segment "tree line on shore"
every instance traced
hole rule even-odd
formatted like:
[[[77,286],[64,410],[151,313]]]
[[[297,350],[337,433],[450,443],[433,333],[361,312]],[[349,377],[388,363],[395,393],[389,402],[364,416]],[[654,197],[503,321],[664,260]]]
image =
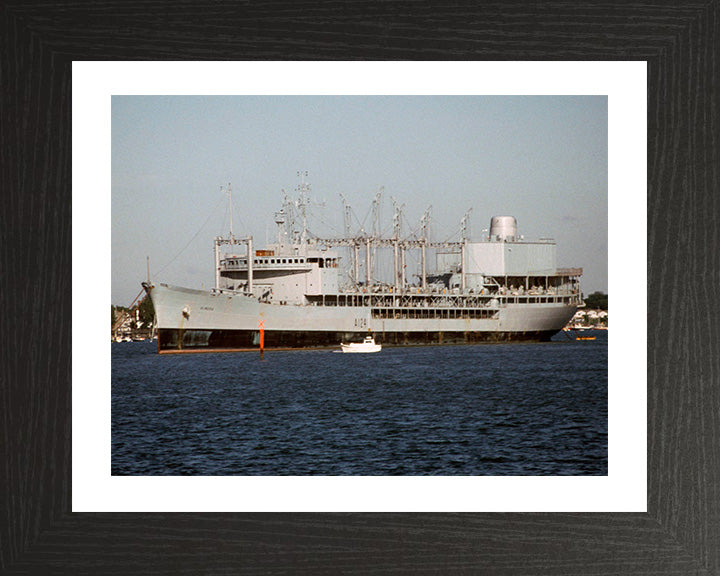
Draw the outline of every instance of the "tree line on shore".
[[[608,311],[608,295],[599,291],[597,291],[592,293],[584,299],[587,308]]]

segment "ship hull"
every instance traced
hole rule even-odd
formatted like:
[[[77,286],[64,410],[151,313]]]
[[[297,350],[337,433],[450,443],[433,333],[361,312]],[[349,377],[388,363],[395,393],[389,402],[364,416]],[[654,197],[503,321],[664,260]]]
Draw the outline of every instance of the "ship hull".
[[[260,332],[262,328],[264,349],[283,349],[337,347],[341,342],[360,341],[370,332],[378,344],[390,346],[469,344],[489,342],[546,341],[563,328],[578,307],[566,303],[506,304],[496,308],[469,313],[465,310],[456,310],[439,314],[434,310],[416,315],[389,314],[384,309],[381,314],[370,305],[336,306],[263,304],[255,298],[239,294],[218,293],[161,285],[147,287],[155,309],[158,332],[158,351],[163,352],[230,350],[256,350],[260,348]]]

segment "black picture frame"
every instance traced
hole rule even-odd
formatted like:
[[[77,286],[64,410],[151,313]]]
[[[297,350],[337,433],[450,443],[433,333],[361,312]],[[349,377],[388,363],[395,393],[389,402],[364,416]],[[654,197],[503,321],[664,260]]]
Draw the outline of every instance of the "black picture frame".
[[[0,566],[1,574],[268,574],[321,573],[624,574],[720,574],[720,357],[718,345],[718,228],[720,177],[718,1],[663,2],[452,2],[301,2],[297,3],[173,2],[40,3],[9,0],[0,5],[0,177],[3,205],[0,216]],[[638,262],[639,273],[647,266],[648,294],[633,292],[632,278],[621,281],[628,297],[648,300],[648,513],[438,513],[108,514],[71,513],[71,386],[72,358],[71,309],[83,303],[72,295],[71,114],[72,60],[167,60],[305,60],[646,60],[648,65],[648,262]],[[92,290],[92,272],[82,281]]]

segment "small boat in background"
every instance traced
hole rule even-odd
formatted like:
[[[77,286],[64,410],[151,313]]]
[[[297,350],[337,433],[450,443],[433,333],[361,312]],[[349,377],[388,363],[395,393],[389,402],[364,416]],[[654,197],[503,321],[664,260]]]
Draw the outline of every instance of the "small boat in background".
[[[376,344],[372,336],[367,336],[362,343],[348,343],[350,344],[341,343],[341,348],[343,353],[365,353],[378,352],[382,349],[380,344]]]
[[[565,327],[562,331],[566,336],[570,340],[577,340],[582,341],[584,340],[591,341],[596,339],[596,336],[582,336],[579,334],[587,329],[583,328],[571,328]],[[576,337],[572,338],[567,334],[572,332]]]

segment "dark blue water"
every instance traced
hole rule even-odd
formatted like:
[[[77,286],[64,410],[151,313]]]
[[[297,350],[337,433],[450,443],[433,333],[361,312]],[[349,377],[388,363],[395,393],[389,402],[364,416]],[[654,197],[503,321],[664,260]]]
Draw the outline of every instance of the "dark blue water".
[[[112,343],[112,475],[607,475],[607,332],[595,332],[596,341],[569,342],[563,334],[546,344],[500,344],[464,346],[385,348],[378,354],[344,354],[327,351],[266,352],[262,362],[258,353],[158,355],[153,342]]]

